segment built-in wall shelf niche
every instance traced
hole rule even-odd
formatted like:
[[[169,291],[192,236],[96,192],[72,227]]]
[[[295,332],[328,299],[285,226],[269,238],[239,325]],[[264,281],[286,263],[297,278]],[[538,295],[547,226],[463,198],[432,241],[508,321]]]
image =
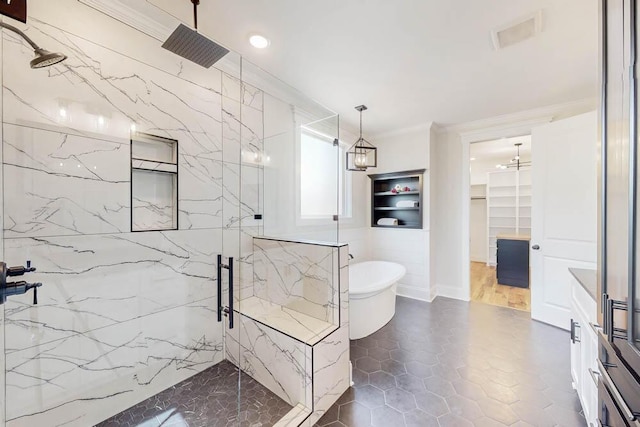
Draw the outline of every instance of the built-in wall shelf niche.
[[[423,188],[423,176],[426,169],[369,175],[371,182],[371,227],[421,229],[423,225],[423,198],[422,194]]]
[[[497,236],[502,234],[517,235],[531,235],[531,168],[526,167],[519,170],[506,170],[487,173],[486,197],[487,201],[487,264],[495,267],[497,260]]]
[[[178,141],[139,132],[133,132],[131,138],[131,231],[143,231],[178,230]]]

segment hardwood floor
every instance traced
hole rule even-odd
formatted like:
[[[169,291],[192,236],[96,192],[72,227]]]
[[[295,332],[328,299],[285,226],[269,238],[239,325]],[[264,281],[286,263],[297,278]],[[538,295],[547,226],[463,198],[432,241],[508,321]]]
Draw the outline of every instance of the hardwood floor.
[[[495,267],[489,267],[485,263],[475,262],[471,262],[470,274],[471,288],[471,300],[499,306],[507,307],[529,312],[531,299],[530,292],[530,288],[520,288],[497,284]]]

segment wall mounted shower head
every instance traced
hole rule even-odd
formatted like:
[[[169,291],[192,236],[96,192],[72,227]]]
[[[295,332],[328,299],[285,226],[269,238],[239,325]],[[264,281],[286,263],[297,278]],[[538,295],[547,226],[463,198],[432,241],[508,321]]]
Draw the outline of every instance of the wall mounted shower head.
[[[0,22],[0,28],[5,28],[16,33],[26,40],[34,50],[35,54],[35,58],[30,63],[31,69],[37,69],[47,67],[58,63],[67,59],[67,56],[61,53],[53,53],[41,48],[34,42],[23,32],[17,28],[5,23]]]
[[[58,63],[63,61],[67,58],[65,54],[59,53],[53,53],[48,51],[44,49],[35,50],[36,57],[30,61],[30,65],[32,69],[44,68]]]

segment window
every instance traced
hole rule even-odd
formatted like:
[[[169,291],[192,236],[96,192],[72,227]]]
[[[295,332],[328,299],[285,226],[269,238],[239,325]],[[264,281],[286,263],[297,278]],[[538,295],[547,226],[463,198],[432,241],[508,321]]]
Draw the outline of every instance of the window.
[[[301,133],[300,154],[300,218],[305,219],[321,219],[332,218],[336,213],[341,217],[350,217],[350,178],[345,169],[345,154],[348,147],[340,142],[336,148],[332,138],[312,130],[303,128]]]

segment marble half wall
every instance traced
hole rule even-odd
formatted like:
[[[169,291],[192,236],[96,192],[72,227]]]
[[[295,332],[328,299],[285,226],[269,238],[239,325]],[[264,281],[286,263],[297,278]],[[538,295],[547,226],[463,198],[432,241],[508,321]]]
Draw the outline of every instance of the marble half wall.
[[[338,247],[310,242],[296,242],[265,238],[253,238],[254,256],[254,270],[253,295],[264,300],[313,317],[332,324],[337,324],[339,319],[338,298]]]
[[[254,238],[253,268],[264,275],[256,274],[260,281],[253,294],[239,301],[235,328],[228,331],[225,337],[226,358],[297,409],[291,412],[291,419],[283,420],[282,426],[313,425],[350,386],[348,288],[348,246],[327,244],[319,242],[295,242],[264,238]],[[315,287],[319,282],[333,290],[324,293],[325,305],[331,297],[337,301],[326,306],[336,310],[335,317],[336,321],[333,325],[306,314],[283,316],[282,312],[290,308],[277,305],[278,300],[286,304],[292,300],[302,300],[298,296],[315,295],[317,305],[321,306],[320,295]],[[263,289],[275,289],[274,294],[283,298],[262,299],[270,295]],[[286,284],[296,291],[277,293]],[[309,333],[312,327],[324,328],[318,334]],[[312,276],[312,281],[305,281],[303,271]],[[305,285],[312,288],[312,293],[305,293]],[[263,313],[255,307],[261,307],[270,311]]]

